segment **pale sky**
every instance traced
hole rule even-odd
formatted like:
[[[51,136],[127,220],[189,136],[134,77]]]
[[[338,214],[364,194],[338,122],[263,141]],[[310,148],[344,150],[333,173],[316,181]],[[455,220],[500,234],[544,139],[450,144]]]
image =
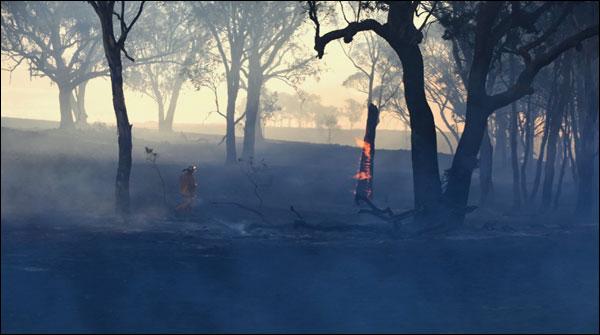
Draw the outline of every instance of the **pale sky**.
[[[24,61],[21,66],[11,74],[2,70],[1,79],[1,116],[59,121],[60,120],[58,97],[58,88],[47,78],[30,78],[27,65]],[[300,86],[304,90],[321,96],[323,104],[342,107],[346,98],[353,98],[359,101],[366,99],[365,95],[352,88],[344,87],[342,83],[350,75],[357,71],[344,54],[338,42],[327,44],[325,56],[320,60],[323,70],[318,81],[314,78],[309,78]],[[175,117],[175,123],[224,123],[224,118],[214,113],[207,119],[208,112],[214,109],[212,92],[205,89],[197,91],[189,84],[182,89]],[[85,103],[89,122],[101,122],[114,124],[115,120],[110,87],[110,81],[107,77],[92,79],[87,86]],[[129,89],[125,86],[126,103],[130,120],[133,124],[142,122],[157,121],[157,108],[153,100]],[[314,31],[312,26],[304,28],[302,37],[309,52],[314,55],[313,45]],[[274,91],[293,93],[291,88],[277,80],[273,80],[267,83],[267,88]],[[395,118],[383,116],[380,128],[405,129]],[[224,83],[219,91],[221,109],[226,107],[226,91]],[[345,119],[340,118],[342,128],[347,126]],[[366,118],[366,107],[363,118]],[[307,20],[307,25],[312,23]],[[323,32],[328,31],[322,28]]]

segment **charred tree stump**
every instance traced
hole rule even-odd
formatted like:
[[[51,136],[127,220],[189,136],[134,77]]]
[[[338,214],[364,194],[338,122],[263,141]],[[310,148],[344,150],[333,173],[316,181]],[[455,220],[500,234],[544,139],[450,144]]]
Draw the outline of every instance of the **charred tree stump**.
[[[362,147],[361,158],[358,172],[355,176],[357,183],[355,193],[355,203],[358,205],[362,199],[371,199],[373,192],[372,188],[375,148],[375,142],[376,130],[379,120],[379,111],[377,107],[370,103],[368,106],[368,115],[364,139],[362,142]]]

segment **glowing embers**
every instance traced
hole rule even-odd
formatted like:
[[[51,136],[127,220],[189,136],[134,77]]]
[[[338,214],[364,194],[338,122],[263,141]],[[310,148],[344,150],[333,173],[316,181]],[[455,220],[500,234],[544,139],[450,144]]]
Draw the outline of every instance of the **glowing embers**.
[[[362,148],[362,152],[359,171],[354,176],[355,179],[360,180],[365,180],[369,181],[372,177],[372,149],[370,143],[364,141],[357,138],[355,138],[356,144]],[[368,185],[366,190],[365,190],[367,194],[371,194],[370,185]]]

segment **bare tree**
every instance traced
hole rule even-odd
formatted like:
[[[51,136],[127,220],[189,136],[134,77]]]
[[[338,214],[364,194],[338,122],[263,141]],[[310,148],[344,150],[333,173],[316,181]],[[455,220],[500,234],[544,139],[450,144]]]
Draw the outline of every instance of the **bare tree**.
[[[470,60],[467,83],[467,102],[465,127],[448,175],[448,182],[444,195],[445,203],[451,208],[452,222],[463,222],[468,198],[472,171],[477,165],[477,156],[489,116],[498,109],[508,105],[524,96],[533,93],[532,84],[538,72],[566,51],[579,45],[582,41],[598,35],[598,25],[594,24],[565,37],[555,34],[572,9],[573,4],[562,4],[527,2],[528,3],[514,2],[509,4],[504,2],[484,2],[475,4],[450,3],[439,11],[437,16],[446,29],[446,37],[457,41],[456,45],[472,43],[472,48],[463,48],[466,58]],[[490,70],[499,52],[513,52],[521,57],[522,65],[515,81],[504,91],[490,95],[486,92],[486,84]],[[501,48],[507,34],[518,32],[517,46]],[[544,28],[534,28],[544,13]],[[548,11],[552,6],[560,6],[558,11]],[[462,8],[456,8],[457,4],[467,6]],[[552,43],[555,37],[559,38],[558,42]]]
[[[126,19],[127,14],[125,1],[120,1],[120,10],[115,10],[115,1],[88,1],[100,19],[105,56],[110,69],[113,103],[117,124],[119,152],[118,165],[116,180],[116,207],[118,212],[122,214],[128,214],[130,209],[129,184],[132,160],[132,143],[131,130],[132,126],[129,122],[123,90],[123,67],[121,57],[122,52],[128,60],[135,61],[127,52],[125,48],[125,43],[132,28],[141,15],[145,1],[141,2],[129,24]],[[114,31],[115,23],[120,29],[120,33],[117,37]],[[112,21],[115,16],[118,22]]]
[[[226,110],[224,114],[226,119],[226,164],[235,164],[237,160],[237,155],[235,133],[235,127],[236,123],[235,112],[236,103],[240,87],[241,68],[245,59],[245,51],[247,47],[247,39],[249,32],[249,8],[252,4],[236,1],[225,1],[221,2],[193,2],[194,10],[200,24],[210,32],[213,38],[224,69],[224,75],[227,85],[227,101]]]
[[[203,55],[199,52],[201,48],[209,48],[209,34],[198,29],[193,25],[189,24],[190,16],[190,7],[188,3],[176,2],[157,6],[149,6],[146,10],[148,16],[154,20],[141,21],[136,28],[136,38],[131,41],[130,45],[136,49],[136,53],[139,57],[152,58],[153,62],[139,66],[126,67],[125,76],[128,87],[149,97],[156,103],[158,110],[158,127],[160,131],[171,132],[180,91],[189,77],[189,68],[193,65],[197,65]]]
[[[311,56],[307,55],[296,37],[304,17],[301,3],[293,2],[263,1],[265,2],[253,2],[248,10],[250,19],[248,39],[249,46],[246,51],[248,60],[247,69],[242,69],[247,79],[247,94],[245,114],[244,139],[242,157],[248,159],[254,156],[256,139],[260,138],[260,99],[262,88],[269,80],[276,79],[294,87],[307,76],[314,75],[317,71]]]
[[[108,74],[108,69],[101,66],[100,39],[99,30],[90,25],[91,20],[90,11],[80,4],[55,1],[25,1],[17,2],[7,1],[2,3],[1,39],[2,55],[9,60],[8,66],[2,70],[12,71],[24,62],[28,63],[30,75],[36,77],[47,77],[59,87],[60,123],[60,128],[72,128],[74,124],[71,99],[73,90],[78,88],[77,94],[81,100],[85,90],[85,85],[90,79]],[[77,121],[85,122],[85,117],[79,111]]]

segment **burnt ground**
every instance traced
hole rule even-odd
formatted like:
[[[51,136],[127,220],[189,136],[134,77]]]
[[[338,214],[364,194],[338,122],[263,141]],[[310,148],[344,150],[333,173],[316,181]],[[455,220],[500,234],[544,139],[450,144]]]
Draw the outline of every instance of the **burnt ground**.
[[[411,236],[372,216],[360,214],[352,202],[353,178],[361,150],[354,147],[286,142],[268,142],[258,147],[257,172],[249,173],[245,162],[225,169],[223,147],[216,145],[220,137],[176,134],[166,137],[143,129],[134,134],[134,162],[131,179],[132,215],[126,222],[112,214],[116,140],[111,129],[95,129],[67,134],[51,130],[22,131],[2,127],[2,332],[181,332],[342,331],[367,332],[598,332],[598,221],[580,221],[572,212],[572,186],[566,185],[559,209],[541,214],[532,206],[521,213],[510,212],[509,172],[497,173],[494,199],[488,207],[475,210],[461,229],[434,236]],[[376,153],[375,202],[398,211],[411,209],[410,152],[383,150]],[[163,205],[161,184],[154,166],[144,159],[144,145],[159,151],[157,165],[166,183],[167,208],[177,203],[177,177],[182,168],[191,163],[199,164],[199,201],[190,217],[174,217]],[[295,226],[292,204],[311,226]],[[263,217],[238,206],[214,202],[234,202],[262,213]],[[441,168],[450,165],[448,156],[440,156]],[[476,177],[471,199],[478,199]]]

